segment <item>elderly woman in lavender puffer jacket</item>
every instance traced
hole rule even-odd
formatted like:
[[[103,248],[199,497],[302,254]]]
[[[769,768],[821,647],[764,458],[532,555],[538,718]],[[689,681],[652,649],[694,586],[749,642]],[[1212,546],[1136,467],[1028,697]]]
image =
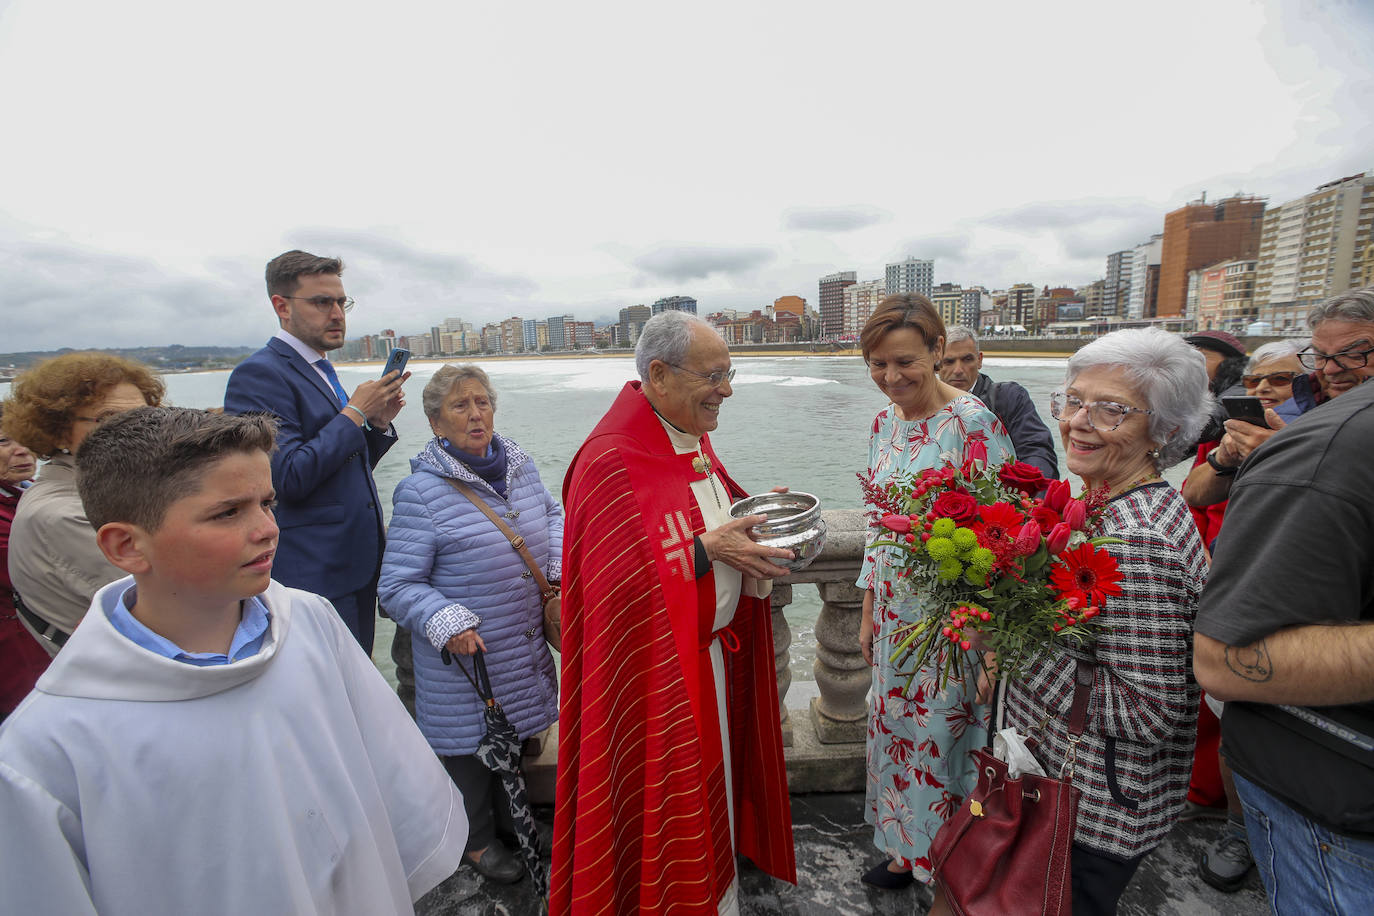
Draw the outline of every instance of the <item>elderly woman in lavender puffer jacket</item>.
[[[557,720],[558,690],[554,662],[544,638],[541,596],[525,563],[498,528],[449,481],[463,481],[520,536],[550,582],[560,581],[563,512],[541,480],[532,460],[514,441],[493,432],[496,395],[485,372],[474,366],[443,366],[423,389],[422,404],[435,436],[412,462],[412,474],[397,484],[378,592],[388,614],[412,634],[418,725],[462,792],[470,826],[467,859],[480,874],[505,884],[520,880],[524,866],[496,836],[496,820],[506,809],[499,779],[473,755],[484,732],[483,702],[458,666],[479,648],[483,649],[494,695],[522,739],[538,733]],[[455,656],[453,666],[442,663],[443,648]]]

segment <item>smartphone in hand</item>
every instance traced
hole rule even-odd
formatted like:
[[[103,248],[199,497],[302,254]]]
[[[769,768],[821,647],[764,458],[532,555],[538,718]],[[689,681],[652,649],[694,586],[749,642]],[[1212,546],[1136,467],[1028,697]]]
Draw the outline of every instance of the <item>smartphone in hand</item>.
[[[1229,418],[1243,421],[1266,429],[1270,427],[1265,418],[1265,410],[1259,398],[1247,396],[1223,396],[1221,400]]]
[[[382,372],[383,379],[394,371],[404,372],[406,366],[411,355],[411,351],[407,349],[398,347],[392,349]]]

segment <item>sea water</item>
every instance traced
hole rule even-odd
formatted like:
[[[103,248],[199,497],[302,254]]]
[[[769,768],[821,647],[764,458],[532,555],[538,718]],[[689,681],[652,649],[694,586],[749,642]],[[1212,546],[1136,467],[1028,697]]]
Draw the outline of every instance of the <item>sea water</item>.
[[[872,418],[887,404],[858,357],[803,356],[734,358],[733,395],[722,405],[718,430],[712,433],[713,446],[733,478],[752,493],[781,485],[817,495],[823,508],[860,508],[862,498],[855,474],[866,468]],[[479,364],[488,373],[496,394],[495,428],[530,453],[547,488],[559,499],[563,476],[575,452],[635,370],[631,358],[486,359]],[[390,496],[396,484],[411,472],[409,462],[432,436],[423,411],[421,392],[441,361],[412,361],[405,406],[395,422],[398,440],[374,470],[386,518],[391,514]],[[983,370],[997,381],[1015,380],[1026,387],[1043,420],[1054,430],[1048,411],[1049,393],[1064,383],[1065,359],[987,357]],[[821,605],[814,586],[795,586],[794,599],[785,612],[792,633],[791,666],[794,680],[811,680],[814,655],[814,624]],[[167,375],[169,403],[204,408],[222,404],[228,371]],[[343,364],[337,367],[342,384],[349,389],[380,374],[380,366]],[[388,621],[380,621],[374,658],[389,678],[394,678],[388,650],[392,631]],[[1065,457],[1055,435],[1062,472]],[[1182,480],[1178,470],[1169,478]]]

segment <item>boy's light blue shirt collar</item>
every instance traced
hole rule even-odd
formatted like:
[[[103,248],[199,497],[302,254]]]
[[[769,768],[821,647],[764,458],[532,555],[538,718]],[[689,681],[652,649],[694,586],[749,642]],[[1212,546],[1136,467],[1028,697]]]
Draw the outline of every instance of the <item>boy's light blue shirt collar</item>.
[[[245,599],[242,605],[241,619],[234,633],[228,653],[190,653],[150,629],[135,618],[130,611],[136,599],[136,585],[130,584],[107,608],[106,615],[113,627],[133,643],[162,657],[200,667],[223,665],[256,655],[262,648],[269,629],[270,615],[266,607],[257,596]]]

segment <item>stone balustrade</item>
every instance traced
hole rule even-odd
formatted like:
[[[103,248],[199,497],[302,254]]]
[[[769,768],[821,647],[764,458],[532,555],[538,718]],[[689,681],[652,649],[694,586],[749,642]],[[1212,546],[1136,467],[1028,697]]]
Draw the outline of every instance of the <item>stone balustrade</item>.
[[[771,602],[779,708],[792,792],[857,791],[863,788],[867,703],[872,674],[859,649],[858,638],[863,592],[855,586],[864,548],[866,521],[859,510],[828,510],[823,513],[827,527],[827,542],[821,554],[806,569],[775,581]],[[823,603],[815,625],[816,655],[813,667],[817,696],[812,697],[808,710],[789,709],[786,697],[793,682],[789,665],[792,633],[785,615],[797,585],[816,585]],[[556,725],[540,740],[527,743],[526,771],[531,795],[535,803],[551,803],[557,750]],[[399,683],[398,692],[413,713],[414,687],[409,633],[399,628],[391,648]]]

